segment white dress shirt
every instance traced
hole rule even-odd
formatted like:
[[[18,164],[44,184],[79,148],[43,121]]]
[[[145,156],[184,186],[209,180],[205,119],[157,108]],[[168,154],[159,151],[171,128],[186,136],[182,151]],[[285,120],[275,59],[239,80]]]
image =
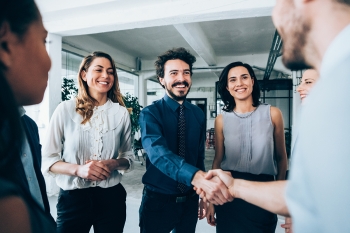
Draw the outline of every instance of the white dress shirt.
[[[131,170],[133,166],[134,155],[131,146],[131,127],[129,114],[125,107],[120,106],[118,103],[113,103],[110,99],[102,106],[95,107],[92,118],[86,123],[81,125],[83,117],[75,111],[76,104],[75,100],[71,100],[63,102],[58,106],[52,116],[44,143],[42,152],[43,160],[42,170],[44,174],[48,173],[55,176],[57,185],[64,190],[68,190],[85,188],[98,186],[105,188],[112,187],[120,182],[123,172],[127,172]],[[91,181],[75,176],[60,174],[54,174],[48,170],[55,162],[62,161],[69,163],[84,165],[87,160],[103,160],[115,158],[125,158],[129,160],[130,167],[127,171],[119,170],[114,170],[108,179],[101,181]]]
[[[350,90],[350,24],[332,41],[323,58],[319,80],[306,100],[302,110],[299,132],[293,153],[291,174],[286,191],[287,205],[292,215],[294,232],[309,232],[325,233],[335,232],[339,233],[350,232],[350,159]]]

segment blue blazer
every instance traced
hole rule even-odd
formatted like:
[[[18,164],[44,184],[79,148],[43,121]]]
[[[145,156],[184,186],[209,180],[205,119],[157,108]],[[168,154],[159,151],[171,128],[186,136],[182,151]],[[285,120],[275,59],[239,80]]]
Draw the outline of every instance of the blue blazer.
[[[31,149],[33,160],[34,169],[37,177],[46,213],[50,214],[50,208],[46,191],[46,186],[45,181],[43,175],[41,171],[41,163],[42,159],[41,154],[41,147],[40,143],[39,138],[38,128],[36,124],[31,118],[24,114],[21,118],[21,122]],[[20,184],[22,190],[26,193],[30,195],[29,187],[25,173],[20,156],[16,156],[17,161],[15,162],[16,166],[16,170],[15,175],[18,176],[14,179]]]

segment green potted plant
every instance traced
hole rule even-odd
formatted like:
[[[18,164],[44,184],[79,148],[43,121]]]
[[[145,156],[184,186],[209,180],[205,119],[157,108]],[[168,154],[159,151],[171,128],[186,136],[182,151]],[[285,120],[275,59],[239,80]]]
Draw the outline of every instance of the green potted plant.
[[[142,107],[143,106],[139,105],[138,98],[133,96],[129,93],[125,93],[127,94],[123,95],[123,100],[130,114],[131,126],[131,135],[134,136],[136,132],[140,129],[140,126],[138,122]]]
[[[62,101],[70,100],[71,99],[76,97],[78,92],[78,90],[73,79],[69,79],[65,77],[63,77],[63,82],[61,88],[61,97]]]
[[[138,122],[141,111],[142,107],[143,106],[139,105],[138,98],[133,96],[129,93],[125,93],[127,94],[123,95],[123,99],[124,103],[130,114],[131,126],[131,136],[133,143],[133,147],[134,153],[138,160],[139,160],[139,156],[137,156],[139,151],[142,151],[143,148],[141,142],[141,138],[137,139],[133,139],[136,132],[140,129],[139,120]],[[143,162],[141,162],[141,165],[143,165]],[[145,157],[142,158],[145,160]],[[144,154],[141,155],[144,156]]]

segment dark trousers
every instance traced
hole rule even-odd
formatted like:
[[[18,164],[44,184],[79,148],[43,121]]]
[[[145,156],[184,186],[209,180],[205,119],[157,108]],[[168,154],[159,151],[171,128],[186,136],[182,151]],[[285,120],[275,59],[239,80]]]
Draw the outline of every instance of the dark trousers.
[[[140,222],[139,224],[141,233],[168,233],[172,231],[174,233],[194,233],[196,227],[198,216],[198,206],[199,196],[192,191],[186,195],[186,202],[182,197],[178,198],[174,195],[169,195],[152,192],[145,189],[143,195],[141,205],[139,211]]]
[[[233,201],[220,206],[215,206],[216,216],[217,221],[216,232],[221,233],[274,233],[276,228],[277,222],[277,215],[276,215],[261,208],[251,204],[241,199],[234,199]],[[254,181],[273,181],[275,176],[269,175],[257,175],[246,173],[231,171],[232,176],[236,178]]]
[[[126,218],[126,192],[124,188],[121,184],[117,185],[109,188],[104,188],[96,187],[83,189],[69,190],[65,191],[61,189],[59,194],[57,206],[57,233],[88,233],[93,225],[95,233],[121,233],[123,230]]]

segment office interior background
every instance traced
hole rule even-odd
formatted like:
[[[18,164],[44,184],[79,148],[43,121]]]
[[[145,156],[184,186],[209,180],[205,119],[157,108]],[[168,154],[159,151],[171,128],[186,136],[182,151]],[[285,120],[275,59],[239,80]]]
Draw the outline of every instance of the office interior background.
[[[207,117],[207,129],[213,128],[216,115],[220,114],[222,103],[216,89],[216,83],[223,68],[231,62],[240,61],[250,64],[254,69],[261,88],[261,101],[280,108],[283,114],[285,131],[289,133],[296,122],[292,122],[300,107],[300,100],[295,90],[303,71],[288,71],[281,62],[282,42],[272,22],[271,14],[275,0],[220,0],[216,1],[200,0],[78,0],[71,1],[36,0],[43,17],[44,24],[49,33],[47,47],[52,63],[48,85],[43,102],[38,105],[26,107],[27,113],[39,124],[41,137],[45,135],[45,129],[54,110],[61,101],[61,87],[64,79],[73,79],[76,83],[78,67],[83,57],[93,51],[104,51],[112,55],[116,63],[121,90],[123,94],[129,93],[138,98],[140,105],[145,106],[164,96],[164,90],[158,83],[155,74],[154,62],[157,56],[173,47],[185,47],[198,59],[193,68],[192,87],[187,99],[202,108]]]

